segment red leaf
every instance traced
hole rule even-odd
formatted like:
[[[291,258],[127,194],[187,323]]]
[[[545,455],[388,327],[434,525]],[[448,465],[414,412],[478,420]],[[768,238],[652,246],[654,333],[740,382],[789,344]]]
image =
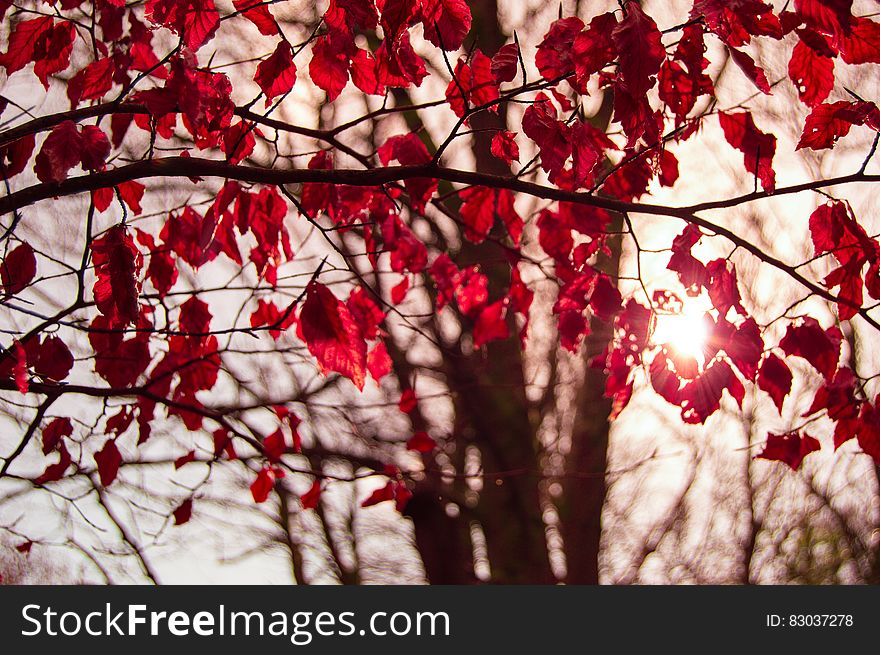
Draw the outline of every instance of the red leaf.
[[[456,115],[461,118],[465,116],[469,108],[491,104],[499,98],[498,88],[495,80],[491,72],[491,61],[478,49],[468,64],[463,57],[457,64],[453,75],[454,79],[449,82],[446,89],[445,95]],[[491,105],[489,111],[497,112],[497,105]]]
[[[76,35],[76,28],[72,21],[66,21],[55,25],[52,30],[44,33],[34,45],[34,57],[35,63],[34,72],[46,90],[49,89],[48,76],[65,70],[70,65],[70,59]]]
[[[659,72],[660,66],[666,55],[661,39],[661,35],[653,19],[645,14],[637,2],[627,2],[625,6],[625,18],[612,30],[612,40],[620,56],[620,71],[624,85],[632,96],[637,97],[643,96],[654,84],[653,77]]]
[[[266,97],[266,106],[268,107],[276,96],[283,95],[291,90],[296,80],[296,67],[293,61],[290,44],[286,41],[281,41],[272,54],[258,65],[254,78]]]
[[[282,431],[280,428],[263,439],[263,451],[270,461],[277,462],[286,451],[287,447],[286,441]]]
[[[743,72],[756,86],[762,93],[769,95],[772,93],[770,85],[766,77],[764,70],[757,66],[752,58],[746,53],[734,48],[729,48],[730,55],[733,60]]]
[[[139,312],[138,300],[140,289],[138,277],[142,264],[142,257],[124,226],[116,225],[100,237],[94,240],[91,245],[96,280],[93,290],[96,304],[99,310],[114,325],[126,325],[137,321]]]
[[[491,63],[491,72],[494,76],[497,83],[499,84],[512,81],[516,76],[519,63],[519,46],[515,43],[510,43],[501,47],[492,58]]]
[[[423,164],[429,162],[431,158],[425,145],[415,133],[409,133],[405,135],[396,135],[389,138],[378,150],[378,155],[383,166],[387,166],[392,160],[396,160],[402,165],[406,166]],[[423,213],[426,205],[437,187],[437,181],[432,178],[410,178],[405,181],[405,186],[416,212]]]
[[[16,550],[20,553],[25,554],[29,554],[33,545],[33,541],[28,540],[16,546]]]
[[[384,342],[380,341],[368,352],[367,363],[367,369],[374,380],[378,382],[392,371],[393,363],[388,353]]]
[[[256,129],[253,124],[243,121],[239,121],[225,130],[223,137],[222,151],[226,154],[230,164],[234,165],[239,163],[253,152],[256,142],[254,135]]]
[[[379,336],[381,323],[385,320],[385,314],[364,288],[359,286],[352,290],[346,303],[348,308],[359,327],[365,339],[370,340]]]
[[[496,193],[494,189],[480,186],[465,188],[459,195],[463,202],[460,209],[460,213],[465,226],[465,237],[475,243],[482,243],[488,235],[494,223],[495,213],[495,203]]]
[[[833,147],[838,139],[847,135],[852,125],[861,125],[869,120],[875,124],[880,118],[874,103],[838,101],[830,104],[820,104],[814,107],[806,120],[804,131],[796,149],[807,147],[814,150],[819,150]]]
[[[801,357],[806,360],[829,381],[834,377],[840,354],[842,336],[838,328],[834,327],[824,330],[814,318],[806,316],[798,326],[790,325],[779,345],[787,355]]]
[[[705,423],[706,419],[720,408],[720,401],[725,388],[741,406],[745,394],[745,390],[732,368],[724,360],[715,360],[702,375],[690,382],[681,390],[680,395],[682,407],[682,418],[688,423]]]
[[[312,59],[309,66],[310,77],[315,84],[327,93],[328,101],[332,102],[337,98],[347,84],[349,77],[350,60],[348,54],[336,44],[332,43],[330,37],[323,36],[317,39],[313,45],[312,54]]]
[[[509,165],[514,161],[519,162],[519,147],[515,140],[516,133],[508,131],[500,131],[493,136],[491,147],[491,153],[496,157],[504,161]]]
[[[463,271],[459,277],[458,284],[454,294],[460,310],[463,314],[472,318],[488,302],[488,280],[486,276],[479,272],[479,268],[475,265]]]
[[[94,62],[90,64],[80,71],[68,82],[67,95],[71,102],[71,107],[75,107],[83,100],[93,100],[102,98],[112,88],[113,82],[114,62],[113,58],[108,57]]]
[[[83,169],[94,170],[103,168],[106,159],[109,154],[111,149],[109,141],[104,132],[98,127],[91,125],[86,125],[81,128],[81,141],[80,162]]]
[[[399,410],[403,413],[408,414],[414,410],[417,406],[417,398],[414,391],[411,389],[405,389],[402,393],[398,405]]]
[[[875,398],[875,404],[868,403],[864,403],[860,413],[857,430],[857,436],[859,445],[863,452],[871,456],[874,460],[875,464],[880,464],[880,412],[875,405],[880,399]]]
[[[405,277],[391,289],[391,303],[397,306],[405,300],[410,284],[408,277]]]
[[[261,34],[268,36],[273,36],[279,33],[279,28],[274,18],[269,10],[268,4],[260,0],[233,0],[233,4],[234,8],[255,25]]]
[[[190,450],[189,452],[182,456],[178,458],[174,461],[174,466],[175,470],[177,470],[189,463],[195,461],[196,455],[194,450]]]
[[[181,525],[186,523],[190,520],[192,513],[192,506],[193,502],[191,498],[185,500],[173,511],[174,521],[175,525]]]
[[[110,439],[105,444],[101,451],[95,453],[94,458],[97,465],[102,486],[107,487],[116,479],[119,468],[122,462],[122,458],[114,439]]]
[[[507,304],[506,299],[501,299],[483,308],[477,318],[473,330],[474,348],[478,349],[493,341],[507,338],[510,333],[508,324],[506,320],[507,310]]]
[[[2,285],[3,295],[7,298],[24,290],[33,280],[36,275],[36,261],[33,249],[26,243],[22,243],[11,251],[0,264],[0,281]]]
[[[389,500],[395,500],[394,484],[389,480],[385,486],[372,492],[370,496],[361,503],[361,507],[368,507]]]
[[[0,66],[5,67],[7,76],[23,68],[33,59],[35,46],[39,39],[53,27],[53,18],[46,16],[36,18],[18,23],[9,38],[7,52],[0,55]]]
[[[274,487],[275,481],[275,470],[269,467],[265,467],[260,470],[255,481],[251,484],[250,488],[254,501],[258,503],[264,502]]]
[[[814,106],[825,100],[834,86],[834,63],[832,59],[817,52],[801,40],[794,47],[788,67],[789,76],[797,89],[800,100],[810,107]]]
[[[35,138],[33,134],[29,134],[14,141],[6,145],[0,147],[0,176],[7,179],[19,174],[24,170],[32,155],[35,144]]]
[[[772,163],[776,148],[776,136],[758,131],[750,112],[727,113],[719,112],[719,121],[726,139],[730,145],[744,153],[744,163],[747,171],[757,176],[764,190],[771,192],[775,190],[775,173],[772,167]]]
[[[471,12],[465,0],[422,0],[421,12],[425,38],[436,46],[448,51],[453,51],[460,48],[471,27],[472,19]]]
[[[59,337],[53,335],[45,338],[40,342],[33,355],[29,355],[29,363],[33,367],[35,374],[45,379],[60,382],[67,377],[74,364],[74,359],[67,346]]]
[[[366,370],[366,343],[357,324],[347,306],[335,297],[331,290],[316,280],[309,285],[307,297],[300,314],[300,323],[305,342],[309,350],[317,360],[323,373],[335,371],[350,379],[362,391],[365,380]]]
[[[550,102],[543,93],[539,93],[534,103],[527,108],[523,116],[522,125],[524,133],[538,145],[540,152],[542,168],[549,173],[551,183],[556,180],[572,150],[569,127],[557,119],[555,110]]]
[[[730,308],[736,309],[739,313],[744,315],[745,311],[741,304],[741,297],[739,292],[735,267],[725,259],[716,259],[706,264],[706,272],[709,276],[707,287],[710,299],[722,319],[726,316]]]
[[[309,490],[300,497],[303,510],[313,509],[317,508],[321,493],[321,482],[317,478],[313,483]]]
[[[821,446],[817,440],[806,433],[802,436],[799,432],[790,432],[782,435],[769,433],[764,450],[755,457],[770,460],[781,461],[789,465],[793,470],[797,470],[806,456],[813,452],[820,450]]]
[[[574,72],[573,55],[577,55],[573,48],[576,37],[584,30],[584,23],[578,18],[573,16],[554,21],[546,35],[538,46],[535,58],[535,64],[544,79],[549,80],[568,75]]]
[[[406,449],[422,453],[428,453],[433,451],[437,446],[437,442],[424,431],[418,431],[406,443]]]
[[[613,42],[612,35],[618,23],[616,15],[612,12],[607,12],[592,19],[587,30],[577,35],[572,45],[572,52],[578,83],[581,87],[585,87],[591,76],[600,71],[610,64],[618,54]]]
[[[58,447],[62,442],[62,438],[71,436],[73,429],[70,419],[66,417],[60,417],[54,419],[42,429],[42,451],[44,455],[47,455]]]
[[[771,353],[764,360],[758,375],[758,386],[769,394],[781,415],[785,397],[791,392],[792,374],[785,361]]]
[[[211,39],[219,26],[219,14],[212,0],[147,0],[145,14],[146,18],[155,24],[164,26],[182,37],[187,47],[194,52]]]
[[[82,145],[82,139],[76,124],[71,121],[65,121],[54,127],[43,143],[40,151],[35,159],[34,169],[39,180],[43,182],[58,182],[66,179],[69,170],[80,162]]]
[[[850,64],[880,63],[880,23],[861,17],[856,17],[851,19],[849,32],[840,35],[837,44],[843,61]]]
[[[51,482],[57,481],[61,479],[72,462],[72,460],[63,442],[59,442],[58,449],[60,457],[59,462],[48,466],[43,473],[34,480],[35,484],[42,485]]]

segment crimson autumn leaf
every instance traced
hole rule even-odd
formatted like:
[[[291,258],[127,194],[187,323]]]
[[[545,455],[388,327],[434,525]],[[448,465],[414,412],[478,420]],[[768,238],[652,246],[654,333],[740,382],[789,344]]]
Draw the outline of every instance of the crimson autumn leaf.
[[[549,100],[543,93],[538,93],[534,103],[527,108],[523,116],[522,125],[524,133],[538,145],[540,151],[542,168],[549,173],[551,182],[557,179],[566,161],[571,154],[572,148],[569,126],[557,119],[556,112]]]
[[[369,497],[364,500],[361,504],[361,507],[369,507],[388,500],[395,500],[395,489],[394,484],[389,480],[384,487],[374,490]]]
[[[268,4],[262,0],[233,0],[233,5],[235,9],[256,26],[261,34],[268,36],[273,36],[279,33],[279,28],[274,18],[269,10]]]
[[[499,98],[498,87],[491,70],[491,60],[477,49],[469,63],[462,59],[458,62],[453,74],[453,79],[446,88],[446,95],[451,107],[457,116],[463,118],[470,107],[478,107],[492,103]],[[490,111],[497,112],[498,108],[496,104],[489,107]]]
[[[761,132],[755,125],[750,112],[743,112],[731,113],[719,112],[719,121],[725,137],[729,144],[743,153],[745,168],[759,179],[764,190],[771,192],[775,190],[775,172],[772,167],[772,163],[776,150],[776,139],[774,135]]]
[[[781,434],[769,433],[764,450],[755,457],[759,458],[784,462],[794,470],[799,468],[804,458],[811,453],[821,449],[821,445],[816,439],[805,433],[801,435],[798,431]]]
[[[15,27],[9,37],[7,52],[0,55],[0,66],[4,67],[8,76],[23,68],[33,59],[35,46],[41,37],[53,27],[54,20],[48,16],[41,16],[36,18],[19,22]]]
[[[102,486],[107,487],[116,479],[122,460],[121,455],[117,447],[114,439],[110,439],[104,445],[101,451],[95,453],[94,458],[97,465],[100,479]]]
[[[181,468],[187,464],[193,462],[196,458],[196,454],[194,450],[190,450],[184,455],[177,458],[174,462],[174,467],[176,471]]]
[[[473,330],[474,348],[478,349],[494,340],[505,339],[509,336],[509,327],[506,319],[508,306],[507,298],[503,298],[482,309],[477,317]]]
[[[347,52],[342,48],[338,42],[334,43],[332,37],[325,36],[317,39],[312,47],[312,59],[309,66],[309,71],[311,78],[316,85],[327,93],[327,99],[331,102],[337,98],[347,84],[349,77],[350,58]]]
[[[41,475],[34,479],[35,484],[40,485],[60,480],[62,478],[72,462],[71,457],[63,441],[58,444],[57,448],[60,457],[57,463],[49,465]]]
[[[396,135],[389,138],[378,150],[378,155],[383,166],[388,166],[391,161],[396,160],[402,165],[407,166],[426,164],[431,158],[425,145],[414,132],[404,135]],[[418,212],[424,212],[426,203],[430,199],[437,187],[437,180],[432,178],[408,178],[405,182],[405,187],[413,203],[414,209]]]
[[[193,502],[192,498],[188,498],[181,503],[173,512],[174,520],[174,525],[181,525],[186,523],[190,520],[192,513],[192,508]]]
[[[280,428],[264,438],[262,443],[263,451],[270,461],[277,462],[286,451],[287,447],[284,435]]]
[[[576,38],[584,28],[584,24],[578,17],[573,17],[562,18],[554,22],[538,47],[535,57],[535,63],[544,79],[550,80],[568,75],[574,72],[573,53],[573,45]]]
[[[145,333],[141,333],[130,339],[123,339],[122,336],[106,316],[101,315],[96,317],[91,326],[89,341],[95,353],[95,371],[112,386],[120,388],[133,385],[150,364],[151,358],[148,340],[145,337]]]
[[[226,154],[230,164],[236,165],[246,158],[253,152],[256,142],[254,134],[256,130],[254,125],[245,121],[238,121],[225,130],[223,137],[222,151]]]
[[[437,442],[424,431],[417,431],[406,443],[406,449],[421,453],[428,453],[433,451],[437,446]]]
[[[842,58],[844,62],[855,65],[869,63],[880,63],[880,23],[865,17],[855,17],[850,20],[849,29],[838,36],[838,47]]]
[[[44,455],[47,455],[58,447],[62,442],[62,438],[71,436],[73,431],[73,427],[69,418],[65,417],[60,417],[54,419],[42,429],[42,451]]]
[[[843,337],[839,329],[835,327],[823,330],[816,319],[809,317],[804,317],[799,325],[789,325],[785,335],[780,343],[780,347],[788,355],[801,357],[807,361],[829,381],[834,377],[840,354],[841,344]]]
[[[514,161],[519,162],[519,148],[515,140],[516,133],[508,131],[500,131],[493,136],[491,147],[491,151],[494,156],[504,161],[509,165]]]
[[[758,374],[758,386],[769,394],[781,414],[784,400],[791,390],[793,376],[787,364],[780,357],[770,353],[762,364]]]
[[[789,76],[797,89],[800,100],[811,107],[823,102],[828,96],[834,85],[834,63],[832,58],[815,50],[801,39],[794,47],[788,67]],[[817,35],[820,40],[822,37]]]
[[[281,312],[273,302],[261,298],[258,302],[257,310],[251,316],[250,323],[251,327],[257,327],[270,326],[269,331],[270,335],[276,339],[280,337],[284,330],[285,330],[295,323],[295,315],[293,311],[289,311]]]
[[[116,225],[100,237],[92,241],[91,248],[96,280],[93,290],[96,304],[100,312],[114,325],[125,325],[137,321],[139,312],[138,303],[140,284],[138,278],[142,264],[142,257],[124,225]]]
[[[350,379],[358,389],[363,389],[366,373],[366,342],[348,307],[336,297],[328,287],[315,281],[309,284],[307,296],[300,313],[299,322],[305,342],[309,350],[317,360],[323,372],[335,371]]]
[[[281,40],[272,55],[259,63],[254,78],[266,97],[267,108],[275,97],[288,93],[292,88],[296,80],[296,67],[293,61],[291,46],[287,41]]]
[[[147,0],[145,14],[146,18],[155,24],[164,26],[180,36],[189,49],[195,51],[211,39],[218,28],[220,23],[219,14],[212,0]]]
[[[48,381],[60,382],[68,376],[74,364],[74,359],[67,346],[58,336],[52,335],[41,339],[31,338],[25,343],[25,349],[28,354],[28,361],[35,374]]]
[[[259,472],[257,477],[251,485],[250,488],[254,501],[258,503],[264,502],[268,497],[269,493],[273,490],[278,470],[270,467],[264,467]]]
[[[82,100],[93,100],[102,98],[112,88],[114,63],[112,58],[106,57],[90,64],[81,70],[68,82],[67,95],[71,103],[71,107],[75,108]]]
[[[29,161],[35,145],[35,138],[32,133],[0,147],[0,174],[4,178],[8,179],[23,172]]]
[[[501,47],[492,58],[491,63],[491,71],[494,76],[497,83],[508,82],[512,81],[516,77],[519,61],[519,46],[515,43],[510,43]]]
[[[2,286],[3,296],[7,298],[19,293],[28,287],[36,275],[36,260],[33,249],[26,243],[22,243],[10,251],[0,263],[0,282]]]
[[[398,404],[398,407],[401,412],[407,414],[412,412],[417,406],[417,398],[415,392],[409,388],[402,391]]]
[[[820,104],[814,107],[807,117],[803,133],[796,149],[807,148],[818,150],[833,147],[838,139],[848,134],[852,125],[858,125],[867,124],[876,130],[880,130],[880,113],[873,103],[840,101],[828,104]]]
[[[733,370],[726,361],[718,359],[712,362],[702,375],[689,382],[681,389],[680,398],[682,409],[682,418],[688,423],[698,423],[703,424],[714,413],[720,409],[720,400],[725,389],[741,407],[745,393],[745,389]]]
[[[471,12],[465,0],[421,0],[421,19],[424,26],[424,35],[426,39],[436,46],[448,51],[453,51],[460,48],[471,27],[472,19]]]
[[[313,509],[317,508],[321,493],[321,483],[319,479],[315,479],[308,491],[303,494],[300,499],[303,510]]]
[[[393,368],[393,363],[388,353],[384,341],[378,341],[369,352],[367,356],[367,368],[372,378],[377,382],[387,375],[390,374]]]
[[[612,40],[620,56],[620,73],[628,92],[636,97],[644,95],[654,84],[653,78],[659,71],[661,63],[665,59],[666,53],[661,40],[661,35],[653,19],[646,14],[637,2],[628,2],[624,5],[625,17],[612,31]]]

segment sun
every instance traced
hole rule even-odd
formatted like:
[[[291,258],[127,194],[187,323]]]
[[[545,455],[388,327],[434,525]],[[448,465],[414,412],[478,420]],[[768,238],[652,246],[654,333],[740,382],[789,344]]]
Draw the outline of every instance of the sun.
[[[709,334],[704,312],[685,305],[679,313],[660,313],[656,314],[655,326],[652,335],[652,342],[656,345],[665,345],[672,348],[680,355],[691,357],[702,363]]]

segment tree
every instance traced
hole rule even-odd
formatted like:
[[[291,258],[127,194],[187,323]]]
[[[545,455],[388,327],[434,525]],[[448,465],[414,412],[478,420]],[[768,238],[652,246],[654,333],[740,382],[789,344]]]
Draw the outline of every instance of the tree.
[[[723,408],[761,417],[755,457],[797,470],[825,446],[880,463],[880,422],[873,351],[880,291],[880,247],[867,220],[880,120],[870,68],[880,61],[880,24],[869,16],[873,3],[803,0],[779,8],[756,0],[612,4],[604,11],[576,6],[541,25],[530,44],[501,19],[498,3],[457,0],[332,0],[320,9],[253,0],[124,2],[0,2],[7,37],[0,162],[7,192],[1,199],[3,349],[0,353],[0,388],[9,426],[2,441],[5,511],[58,499],[63,511],[117,532],[116,543],[139,561],[144,577],[159,580],[147,551],[200,513],[220,525],[256,504],[274,504],[254,549],[273,543],[287,550],[297,582],[319,579],[310,565],[348,583],[363,580],[362,545],[379,505],[391,505],[411,522],[417,554],[429,582],[600,582],[603,507],[616,471],[609,464],[609,427],[658,400],[676,411],[683,426],[719,426]],[[779,202],[787,203],[786,241],[764,239]],[[95,562],[96,547],[69,536],[66,542]],[[657,461],[650,452],[625,470]],[[58,541],[28,533],[28,544]]]

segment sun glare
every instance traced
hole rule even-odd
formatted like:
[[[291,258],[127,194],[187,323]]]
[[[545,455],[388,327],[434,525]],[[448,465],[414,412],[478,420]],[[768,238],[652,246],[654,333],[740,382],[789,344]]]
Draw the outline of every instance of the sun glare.
[[[695,358],[698,362],[702,362],[704,357],[704,350],[708,336],[707,325],[702,312],[686,311],[676,314],[658,314],[652,338],[653,343],[657,345],[665,344],[676,350],[679,354]]]

